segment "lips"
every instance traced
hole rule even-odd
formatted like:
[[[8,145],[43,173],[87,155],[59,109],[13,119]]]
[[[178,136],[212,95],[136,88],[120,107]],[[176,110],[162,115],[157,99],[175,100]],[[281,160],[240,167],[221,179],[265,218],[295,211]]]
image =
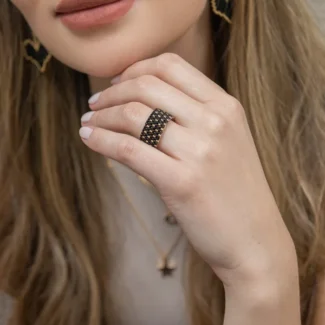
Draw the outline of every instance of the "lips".
[[[120,1],[121,0],[61,0],[56,7],[55,11],[57,15],[64,14],[66,14],[80,11],[94,8]]]
[[[121,19],[132,9],[134,4],[138,0],[62,0],[55,9],[55,13],[54,14],[59,21],[67,28],[74,31],[95,30],[104,26],[112,24]]]

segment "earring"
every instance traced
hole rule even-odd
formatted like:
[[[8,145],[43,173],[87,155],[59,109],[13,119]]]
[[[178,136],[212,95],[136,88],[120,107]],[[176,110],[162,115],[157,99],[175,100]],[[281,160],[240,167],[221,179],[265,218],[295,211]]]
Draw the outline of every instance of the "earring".
[[[40,73],[44,73],[46,70],[47,65],[51,59],[53,57],[52,56],[39,41],[36,37],[37,36],[33,36],[33,39],[28,39],[24,40],[23,44],[24,46],[24,58],[28,61],[32,63],[36,66]]]
[[[222,18],[230,24],[231,24],[231,7],[230,2],[233,0],[210,0],[213,13],[216,15],[220,16]]]

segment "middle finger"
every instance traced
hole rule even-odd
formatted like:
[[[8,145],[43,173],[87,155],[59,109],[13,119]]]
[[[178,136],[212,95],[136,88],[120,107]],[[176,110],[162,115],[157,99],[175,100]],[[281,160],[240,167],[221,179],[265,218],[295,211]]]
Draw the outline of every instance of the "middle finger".
[[[134,79],[125,81],[115,85],[101,92],[95,103],[90,102],[90,108],[93,110],[99,110],[107,107],[125,104],[129,102],[140,102],[152,108],[160,108],[173,115],[177,123],[185,127],[192,128],[200,127],[200,118],[202,115],[203,106],[198,102],[177,89],[164,82],[156,77],[147,75]]]

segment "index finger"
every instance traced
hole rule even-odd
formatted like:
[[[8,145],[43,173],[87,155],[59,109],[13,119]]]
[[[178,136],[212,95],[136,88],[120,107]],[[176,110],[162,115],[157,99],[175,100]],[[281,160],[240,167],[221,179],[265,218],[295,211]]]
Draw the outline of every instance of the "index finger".
[[[222,88],[200,71],[194,67],[178,55],[171,53],[166,53],[156,57],[140,61],[139,61],[129,67],[120,75],[112,80],[113,84],[136,78],[145,75],[153,75],[164,81],[174,87],[196,100],[203,103],[209,102],[216,99],[217,95],[220,99],[220,95],[224,95],[227,93]]]

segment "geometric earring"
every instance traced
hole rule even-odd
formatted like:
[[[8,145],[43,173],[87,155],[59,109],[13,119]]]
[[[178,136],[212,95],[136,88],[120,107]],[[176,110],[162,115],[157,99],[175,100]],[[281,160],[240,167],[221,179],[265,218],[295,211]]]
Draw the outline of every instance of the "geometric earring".
[[[211,0],[211,4],[212,10],[214,14],[219,16],[230,24],[231,24],[231,3],[230,5],[231,0]],[[217,3],[218,1],[218,5]]]
[[[53,57],[52,56],[39,41],[33,34],[33,39],[28,39],[24,40],[23,44],[24,46],[24,58],[28,61],[34,64],[41,73],[45,73],[47,65],[51,59]]]

